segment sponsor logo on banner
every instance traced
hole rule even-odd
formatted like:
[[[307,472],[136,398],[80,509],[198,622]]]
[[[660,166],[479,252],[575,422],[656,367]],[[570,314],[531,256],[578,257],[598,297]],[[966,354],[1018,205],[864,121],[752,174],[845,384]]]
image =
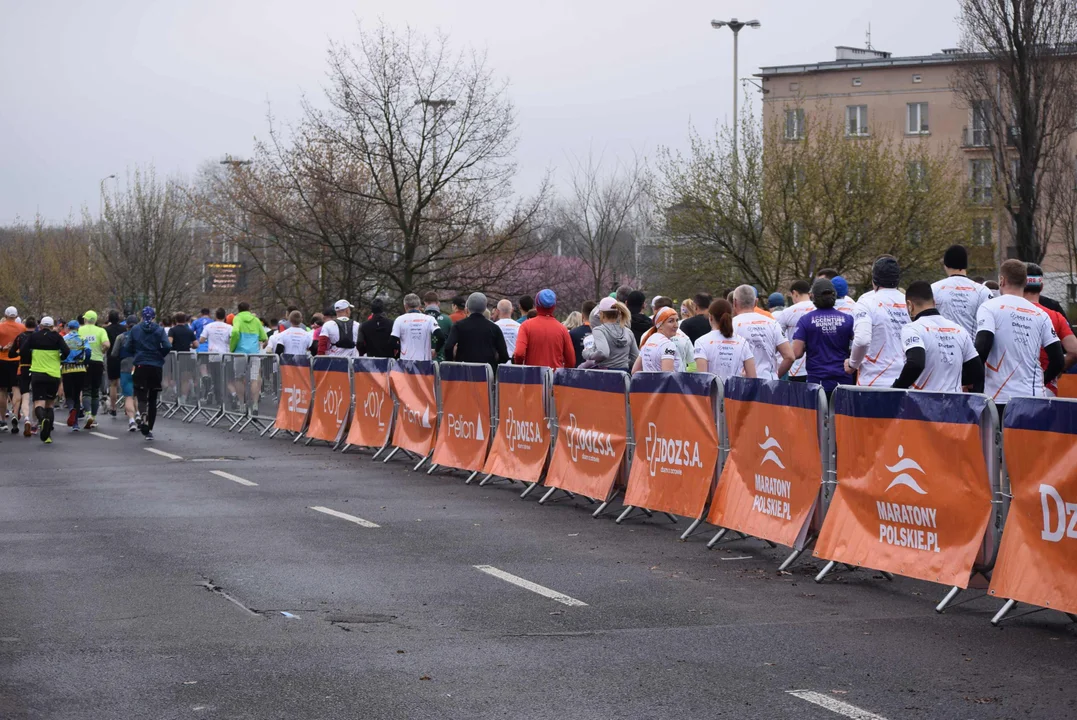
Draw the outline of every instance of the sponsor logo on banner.
[[[519,421],[515,419],[515,413],[513,408],[509,406],[505,423],[505,431],[510,451],[515,451],[518,446],[522,450],[530,450],[534,444],[540,444],[544,442],[541,429],[541,424],[533,421]]]
[[[340,388],[329,388],[323,393],[322,404],[322,410],[339,419],[341,409],[346,408],[345,399],[345,394]]]
[[[782,479],[765,473],[778,474],[774,467],[768,467],[768,463],[784,471],[785,466],[779,454],[782,450],[782,446],[777,439],[771,436],[769,426],[764,426],[764,433],[766,440],[757,446],[765,452],[760,463],[760,471],[754,474],[755,494],[753,498],[752,510],[773,517],[789,520],[792,516],[790,502],[792,495],[792,483],[788,480]]]
[[[452,413],[448,413],[446,427],[449,434],[458,439],[465,439],[479,441],[485,441],[486,437],[483,428],[483,421],[481,415],[477,417],[475,421],[470,420],[461,415],[455,415]]]
[[[682,467],[689,467],[702,468],[703,464],[700,457],[699,443],[683,439],[668,438],[659,436],[656,423],[649,422],[645,445],[645,451],[650,475],[655,478],[658,473],[660,463],[662,473],[677,475],[683,475]]]
[[[382,417],[382,411],[386,398],[385,394],[372,387],[364,399],[363,408],[364,417],[377,419],[379,428],[383,428],[386,424]]]
[[[895,546],[930,552],[940,552],[937,528],[938,508],[878,500],[876,506],[880,523],[879,528],[879,542]],[[897,449],[898,462],[893,465],[884,465],[890,473],[896,473],[885,490],[888,493],[899,486],[903,486],[920,495],[927,494],[915,478],[906,471],[914,470],[921,475],[925,475],[924,470],[914,459],[904,457],[904,448],[900,444]]]
[[[430,421],[430,410],[429,406],[424,406],[424,410],[421,414],[417,411],[405,405],[402,405],[401,408],[404,419],[407,423],[428,429],[432,427]]]
[[[286,405],[288,412],[292,412],[305,414],[309,406],[310,394],[309,390],[297,387],[286,387],[282,387],[282,392],[286,397]]]
[[[1043,516],[1043,527],[1041,538],[1046,541],[1058,544],[1064,538],[1077,539],[1077,503],[1066,502],[1056,488],[1047,484],[1039,484],[1039,491]]]
[[[566,441],[572,461],[577,464],[580,460],[597,463],[601,461],[599,456],[608,457],[614,457],[616,454],[613,447],[611,434],[599,432],[593,429],[579,428],[575,413],[570,413]]]

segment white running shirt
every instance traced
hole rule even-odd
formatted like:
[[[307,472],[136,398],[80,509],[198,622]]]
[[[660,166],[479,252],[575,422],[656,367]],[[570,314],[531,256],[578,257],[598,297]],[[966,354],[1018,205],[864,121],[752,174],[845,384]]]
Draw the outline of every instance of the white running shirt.
[[[905,351],[916,347],[924,349],[926,358],[924,370],[913,384],[913,389],[940,392],[962,392],[962,367],[964,363],[978,357],[972,337],[961,325],[940,315],[923,316],[903,327],[901,331],[902,346]]]
[[[274,353],[278,347],[282,348],[283,354],[292,355],[307,355],[313,341],[313,332],[300,327],[288,327],[282,331],[274,334],[268,340],[266,352],[270,354]]]
[[[836,299],[835,309],[846,314],[855,315],[856,302],[852,298],[845,296],[846,297]]]
[[[734,334],[743,338],[748,342],[755,360],[757,377],[766,380],[777,379],[776,366],[777,346],[787,341],[780,326],[776,320],[755,312],[748,312],[735,316],[732,320]]]
[[[991,291],[983,285],[975,282],[965,276],[956,275],[937,281],[931,285],[936,307],[944,317],[958,324],[973,336],[976,332],[977,322],[977,311],[981,304],[991,298]]]
[[[674,372],[685,372],[685,364],[676,344],[670,339],[658,332],[653,332],[640,349],[640,354],[642,358],[642,371],[662,372],[662,360],[668,358],[674,361]]]
[[[697,340],[694,345],[694,357],[697,361],[703,358],[707,363],[707,372],[718,376],[723,382],[730,377],[744,377],[744,361],[753,358],[751,349],[747,341],[742,337],[735,334],[730,338],[726,338],[720,331],[713,330]]]
[[[358,358],[359,355],[357,347],[349,348],[341,348],[335,345],[340,341],[340,330],[335,320],[331,320],[324,323],[322,330],[322,335],[326,337],[328,342],[328,348],[325,356],[332,356]],[[352,329],[353,341],[357,346],[359,334],[359,322],[353,319],[352,324]]]
[[[904,294],[897,289],[882,288],[876,291],[870,291],[860,297],[854,317],[854,346],[867,344],[867,352],[861,364],[857,384],[863,386],[891,387],[901,373],[905,360],[901,336],[901,329],[910,322]]]
[[[433,332],[439,328],[437,321],[431,316],[419,311],[412,311],[399,316],[394,321],[391,335],[400,339],[400,358],[406,360],[428,361],[433,358],[432,339]]]
[[[500,328],[505,340],[508,355],[511,359],[513,355],[520,326],[518,322],[510,318],[503,318],[496,321],[496,325]]]
[[[1013,396],[1044,396],[1043,370],[1039,361],[1041,349],[1059,340],[1048,315],[1034,304],[1022,297],[1002,294],[981,304],[977,313],[978,330],[994,333],[993,346],[985,364],[985,393],[1000,404],[1005,404]]]
[[[816,308],[812,301],[808,300],[796,303],[776,314],[775,319],[781,327],[787,341],[791,343],[799,320],[808,313],[813,312]],[[799,377],[806,376],[806,366],[807,352],[800,359],[796,359],[788,372],[790,377]]]
[[[223,321],[218,320],[205,325],[199,338],[199,344],[205,339],[208,343],[207,351],[211,353],[226,353],[230,352],[230,341],[232,330],[232,326]]]

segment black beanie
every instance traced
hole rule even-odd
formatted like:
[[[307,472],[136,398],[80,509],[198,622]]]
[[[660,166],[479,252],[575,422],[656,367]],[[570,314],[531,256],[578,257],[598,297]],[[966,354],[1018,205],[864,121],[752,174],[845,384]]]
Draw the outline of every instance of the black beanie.
[[[944,266],[953,270],[967,270],[968,266],[968,254],[966,248],[958,243],[949,247],[945,252],[943,259]]]
[[[900,278],[900,270],[899,265],[896,259],[888,256],[878,258],[874,264],[872,272],[873,283],[878,286],[884,288],[897,288]]]

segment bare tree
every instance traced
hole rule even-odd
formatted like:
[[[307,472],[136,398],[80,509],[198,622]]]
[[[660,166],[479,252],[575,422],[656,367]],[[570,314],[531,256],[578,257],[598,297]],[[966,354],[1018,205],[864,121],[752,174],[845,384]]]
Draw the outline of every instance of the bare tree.
[[[983,125],[993,161],[996,186],[1007,190],[1000,200],[1012,221],[1017,258],[1038,263],[1045,256],[1050,236],[1040,218],[1044,197],[1039,188],[1049,158],[1066,148],[1073,133],[1077,103],[1077,4],[1072,0],[960,0],[960,21],[963,48],[966,53],[955,73],[955,87]]]
[[[102,211],[100,219],[94,224],[86,210],[86,226],[91,226],[90,239],[94,260],[102,268],[110,297],[130,310],[144,303],[169,311],[185,308],[200,290],[202,248],[196,247],[185,188],[176,180],[159,181],[152,166],[128,171],[126,188],[108,191],[102,183]]]
[[[589,155],[585,161],[576,159],[570,172],[567,196],[559,205],[556,214],[562,254],[580,257],[589,272],[595,299],[607,292],[615,277],[633,274],[635,243],[644,228],[646,217],[645,171],[640,160],[636,157],[631,164],[618,163],[611,169],[604,168],[601,160]]]
[[[73,318],[92,308],[104,308],[108,300],[99,270],[91,260],[91,249],[86,228],[69,222],[59,226],[48,225],[38,216],[32,225],[18,222],[14,226],[0,229],[0,296],[15,304],[23,315],[51,314],[57,317]]]

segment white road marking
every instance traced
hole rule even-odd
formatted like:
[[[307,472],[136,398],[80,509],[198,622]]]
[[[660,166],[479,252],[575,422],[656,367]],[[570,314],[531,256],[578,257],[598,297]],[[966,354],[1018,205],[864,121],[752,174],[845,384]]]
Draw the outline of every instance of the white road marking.
[[[100,432],[95,431],[90,433],[93,436],[111,440],[116,440],[119,438]]]
[[[581,601],[501,570],[495,567],[487,565],[475,565],[474,568],[482,572],[561,603],[566,605],[586,607],[587,603]]]
[[[190,462],[230,462],[233,460],[229,458],[193,458]]]
[[[184,459],[180,456],[173,454],[154,448],[142,448],[147,451],[172,460],[181,460]]]
[[[219,477],[247,486],[257,486],[257,483],[256,483],[226,472],[218,470],[214,470],[210,473]]]
[[[329,515],[343,519],[354,523],[366,528],[379,528],[379,525],[370,521],[358,517],[320,506],[314,506],[309,508],[311,509]]]
[[[855,720],[887,720],[883,716],[867,711],[845,702],[833,698],[824,694],[808,690],[793,690],[786,692],[789,694],[848,718]]]
[[[723,561],[735,561],[752,559],[752,556],[740,556],[738,557],[720,557],[719,559]]]

